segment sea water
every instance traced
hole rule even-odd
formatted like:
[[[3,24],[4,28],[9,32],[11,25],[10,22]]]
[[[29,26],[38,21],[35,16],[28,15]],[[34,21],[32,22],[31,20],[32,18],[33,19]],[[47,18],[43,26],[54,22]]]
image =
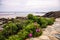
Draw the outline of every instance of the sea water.
[[[38,15],[38,16],[42,16],[47,13],[43,12],[0,12],[0,18],[10,18],[21,17],[25,17],[29,14]]]

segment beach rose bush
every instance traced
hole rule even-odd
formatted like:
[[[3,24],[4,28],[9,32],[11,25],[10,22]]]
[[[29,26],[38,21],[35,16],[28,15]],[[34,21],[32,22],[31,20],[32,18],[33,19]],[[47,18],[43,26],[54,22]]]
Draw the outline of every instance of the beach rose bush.
[[[30,23],[32,24],[28,24],[24,29],[19,32],[18,33],[19,37],[24,40],[24,39],[34,37],[40,36],[42,33],[42,31],[40,27],[39,28],[39,24],[35,23]]]
[[[2,27],[4,28],[2,32],[4,33],[2,34],[6,36],[6,37],[10,35],[15,34],[17,32],[18,28],[15,23],[10,22],[4,25],[6,26]]]
[[[42,31],[39,24],[37,23],[32,23],[28,25],[26,25],[28,26],[24,29],[30,33],[32,33],[32,37],[40,36],[42,33]]]
[[[24,29],[23,28],[23,26],[24,24],[20,22],[21,23],[16,23],[16,25],[18,29],[17,31]]]
[[[1,31],[0,34],[0,40],[5,40],[6,39],[5,36],[4,37]]]
[[[33,20],[33,16],[34,17],[32,14],[28,14],[27,18],[31,20]]]
[[[37,28],[35,33],[33,33],[35,38],[36,37],[43,35],[42,34],[42,29],[41,28]]]
[[[9,20],[8,23],[4,24],[3,29],[0,33],[0,40],[25,40],[27,38],[36,37],[41,36],[43,32],[42,33],[42,29],[47,27],[48,25],[52,25],[54,23],[55,19],[53,18],[40,17],[32,15],[33,14],[28,14],[27,18],[29,18],[25,20],[15,19],[14,18]]]
[[[7,39],[5,40],[19,40],[21,39],[17,36],[19,35],[13,35],[11,36]]]
[[[21,38],[20,39],[24,40],[24,39],[28,38],[28,36],[29,32],[24,29],[20,31],[19,31],[17,35]]]
[[[46,18],[46,19],[48,23],[48,25],[52,25],[55,21],[56,20],[52,17],[53,18]]]
[[[32,20],[25,20],[24,22],[24,26],[27,26],[29,24],[35,22]]]
[[[43,17],[39,17],[36,22],[40,25],[41,28],[46,28],[48,24],[47,20],[45,20],[47,19]]]
[[[41,17],[34,16],[33,19],[34,22],[39,22],[39,18]]]
[[[40,17],[40,23],[39,23],[41,26],[41,28],[46,28],[48,24],[48,23],[44,17]]]

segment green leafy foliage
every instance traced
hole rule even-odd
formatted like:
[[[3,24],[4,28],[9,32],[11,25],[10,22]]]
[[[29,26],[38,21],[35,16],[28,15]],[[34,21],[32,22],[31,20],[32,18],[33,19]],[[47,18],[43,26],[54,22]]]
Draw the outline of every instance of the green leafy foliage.
[[[33,30],[33,37],[37,37],[42,35],[42,33],[43,33],[41,28],[37,28],[41,31],[37,32],[36,31],[35,29],[35,33]]]
[[[55,19],[53,18],[48,18],[46,19],[48,23],[48,25],[52,25],[54,23]]]
[[[39,23],[41,26],[41,28],[46,28],[48,24],[48,23],[44,17],[40,17],[40,23]]]
[[[17,32],[18,31],[23,29],[23,24],[21,23],[16,23],[16,25],[18,28]]]
[[[33,20],[25,20],[24,23],[25,25],[23,26],[26,26],[31,23],[33,23]]]
[[[54,23],[55,19],[53,18],[49,18],[41,17],[33,16],[32,14],[28,14],[27,18],[29,18],[25,20],[15,19],[14,18],[9,21],[8,20],[8,24],[7,22],[3,27],[3,31],[0,32],[0,40],[25,40],[27,38],[33,37],[37,37],[41,35],[42,35],[43,31],[42,33],[42,28],[46,28],[48,24],[49,25],[52,25]]]
[[[2,34],[2,32],[0,32],[0,40],[5,40],[6,39]]]
[[[28,14],[28,17],[27,15],[28,19],[32,20],[33,19],[33,15],[32,14]]]
[[[34,25],[36,24],[32,23],[28,25],[24,28],[28,31],[32,30],[32,31],[40,26],[38,25],[40,24]]]
[[[25,27],[25,30],[28,31],[28,32],[33,34],[33,37],[40,36],[42,33],[42,31],[39,24],[35,23],[30,23],[32,24],[27,25],[27,27]],[[40,31],[41,32],[36,32],[36,28],[37,30],[39,27]]]
[[[13,35],[11,36],[7,39],[5,40],[19,40],[21,39],[17,36],[19,35]]]
[[[18,33],[18,34],[20,38],[21,39],[25,40],[23,39],[28,38],[28,36],[29,32],[24,29],[22,30],[19,32]]]
[[[35,22],[39,21],[39,18],[41,17],[33,16],[33,21]]]
[[[6,36],[6,37],[10,35],[15,34],[17,32],[18,28],[15,23],[10,22],[6,24],[3,28],[4,28],[2,32],[4,33],[2,34]]]

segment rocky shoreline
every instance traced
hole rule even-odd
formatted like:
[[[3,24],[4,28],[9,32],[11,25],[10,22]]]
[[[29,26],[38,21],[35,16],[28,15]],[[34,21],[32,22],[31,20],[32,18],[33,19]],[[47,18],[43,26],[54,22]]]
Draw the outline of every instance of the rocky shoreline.
[[[49,17],[60,18],[60,11],[57,11],[53,12],[49,12],[42,16],[45,17]]]
[[[35,38],[25,39],[28,40],[60,40],[60,12],[50,12],[46,14],[42,17],[52,17],[56,18],[54,24],[53,25],[49,25],[46,29],[43,29],[43,35],[39,37]],[[2,24],[7,22],[11,19],[7,18],[9,19],[3,18],[0,19],[0,24]],[[24,19],[24,20],[28,18],[24,17],[18,17],[15,19]],[[0,30],[2,30],[2,25],[0,25]],[[13,18],[12,17],[12,19],[13,19]]]

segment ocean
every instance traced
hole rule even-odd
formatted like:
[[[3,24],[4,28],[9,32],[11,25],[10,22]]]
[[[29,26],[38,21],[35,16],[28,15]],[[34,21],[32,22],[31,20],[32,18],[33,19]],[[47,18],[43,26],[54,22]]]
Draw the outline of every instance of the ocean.
[[[39,16],[43,16],[43,15],[47,13],[45,12],[0,12],[0,18],[10,18],[21,17],[25,17],[29,14],[38,15]]]

